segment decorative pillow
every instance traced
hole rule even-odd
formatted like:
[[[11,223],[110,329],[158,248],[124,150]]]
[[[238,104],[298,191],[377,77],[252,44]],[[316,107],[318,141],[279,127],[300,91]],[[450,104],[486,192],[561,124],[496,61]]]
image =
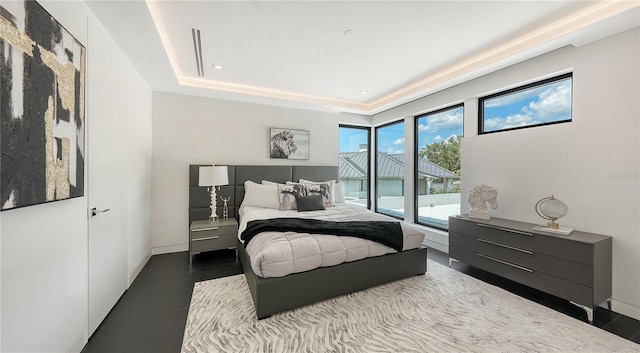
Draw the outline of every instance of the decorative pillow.
[[[277,184],[278,188],[279,198],[279,211],[289,210],[293,210],[297,209],[296,197],[305,195],[305,189],[303,185],[296,183],[290,183],[286,184]]]
[[[344,196],[343,183],[339,182],[336,182],[334,188],[334,202],[337,203],[344,203],[346,202]]]
[[[277,209],[279,208],[278,190],[277,185],[263,185],[248,180],[244,182],[245,194],[241,206],[252,206]]]
[[[331,207],[335,206],[333,194],[333,186],[329,183],[307,183],[304,184],[306,195],[320,195],[323,199],[323,203],[325,207]]]
[[[307,195],[309,195],[309,187],[308,189],[307,184],[316,185],[328,184],[329,187],[323,186],[321,191],[316,187],[314,187],[316,193],[322,194],[325,200],[325,207],[331,207],[335,206],[334,192],[336,181],[332,180],[321,182],[317,182],[311,181],[304,179],[299,179],[300,183],[305,185],[305,189],[307,190]]]
[[[323,210],[325,209],[323,199],[321,195],[312,195],[308,196],[298,196],[296,199],[298,210],[298,212],[308,211]]]

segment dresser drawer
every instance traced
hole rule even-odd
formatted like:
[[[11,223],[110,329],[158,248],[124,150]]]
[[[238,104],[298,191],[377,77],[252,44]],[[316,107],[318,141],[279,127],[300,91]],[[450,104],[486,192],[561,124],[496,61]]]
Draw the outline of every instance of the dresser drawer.
[[[237,236],[237,226],[233,225],[223,226],[218,226],[212,223],[211,226],[191,230],[191,239],[207,238],[215,236],[231,235]]]
[[[190,243],[191,248],[190,251],[192,253],[196,253],[206,251],[218,250],[223,249],[232,248],[237,246],[237,239],[236,235],[232,234],[225,235],[213,235],[206,237],[201,237],[192,239]]]
[[[600,303],[594,303],[593,288],[547,274],[539,271],[481,254],[451,245],[450,250],[451,257],[473,266],[528,286],[551,294],[586,306],[593,307]]]
[[[544,235],[538,234],[521,229],[512,229],[494,225],[483,222],[476,222],[451,218],[449,228],[451,232],[486,240],[491,242],[498,243],[541,254],[590,266],[593,262],[593,248],[591,245],[573,241],[568,237],[560,235]]]
[[[495,242],[481,238],[476,238],[455,233],[450,233],[450,244],[470,251],[479,254],[487,256],[551,275],[557,277],[581,284],[589,287],[593,287],[593,268],[586,265],[535,252],[517,247]]]
[[[500,228],[478,222],[450,219],[449,231],[476,238],[480,238],[495,242],[528,250],[533,252],[534,246],[534,234],[531,232],[527,232],[516,230],[508,230],[505,228]]]

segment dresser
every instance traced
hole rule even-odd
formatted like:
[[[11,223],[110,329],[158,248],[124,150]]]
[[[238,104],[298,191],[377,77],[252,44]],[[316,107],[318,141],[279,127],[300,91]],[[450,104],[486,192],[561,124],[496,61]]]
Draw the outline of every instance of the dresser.
[[[190,262],[193,256],[201,252],[233,248],[237,248],[238,223],[233,217],[226,220],[220,220],[215,223],[211,223],[207,220],[192,221],[189,230],[189,248]]]
[[[568,236],[532,230],[535,224],[497,218],[486,220],[472,219],[465,215],[449,217],[449,260],[459,261],[545,292],[568,300],[586,310],[590,324],[593,319],[593,309],[607,300],[609,306],[612,293],[612,237],[604,235],[575,231]]]

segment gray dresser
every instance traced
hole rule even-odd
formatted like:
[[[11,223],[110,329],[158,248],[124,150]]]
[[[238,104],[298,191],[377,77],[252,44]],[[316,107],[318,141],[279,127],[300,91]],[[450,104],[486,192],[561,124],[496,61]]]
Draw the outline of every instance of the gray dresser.
[[[587,310],[589,322],[593,321],[593,309],[605,301],[609,301],[612,294],[612,237],[603,235],[576,231],[567,236],[533,231],[534,224],[498,218],[487,220],[470,219],[467,215],[449,217],[449,260],[456,260],[565,299]]]

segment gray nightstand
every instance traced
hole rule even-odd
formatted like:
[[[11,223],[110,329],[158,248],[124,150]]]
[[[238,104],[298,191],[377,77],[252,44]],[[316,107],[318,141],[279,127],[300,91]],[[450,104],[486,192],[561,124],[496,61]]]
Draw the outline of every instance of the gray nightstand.
[[[237,222],[233,217],[226,220],[220,220],[215,223],[211,223],[207,220],[193,221],[190,226],[189,233],[190,240],[189,245],[190,262],[193,256],[201,252],[233,248],[237,248],[237,244],[238,226]]]

